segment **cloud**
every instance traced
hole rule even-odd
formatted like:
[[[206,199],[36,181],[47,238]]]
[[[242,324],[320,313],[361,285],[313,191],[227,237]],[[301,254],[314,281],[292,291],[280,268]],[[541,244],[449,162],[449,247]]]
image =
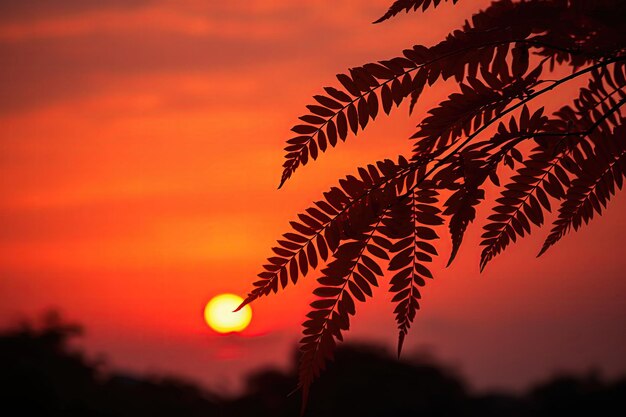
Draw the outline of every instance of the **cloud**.
[[[118,90],[118,84],[123,78],[161,74],[186,74],[214,76],[220,74],[233,74],[233,82],[245,77],[252,79],[263,66],[278,70],[290,67],[302,78],[313,72],[332,74],[339,69],[360,64],[373,57],[389,58],[390,46],[397,44],[396,52],[407,46],[417,34],[424,43],[442,34],[435,30],[421,31],[415,27],[423,17],[416,13],[415,21],[400,19],[392,25],[370,25],[371,19],[389,3],[381,0],[356,9],[351,1],[344,0],[329,4],[320,0],[312,2],[273,1],[225,2],[146,0],[100,2],[72,0],[49,2],[29,1],[23,2],[4,2],[0,9],[0,56],[0,115],[45,106],[65,100]],[[464,10],[438,18],[458,18]],[[298,80],[298,75],[289,78],[291,83]]]
[[[95,10],[120,10],[131,9],[146,5],[154,1],[152,0],[108,0],[104,1],[94,0],[56,0],[52,1],[46,0],[2,0],[0,3],[0,24],[2,23],[54,17],[67,15],[78,14]]]
[[[189,72],[226,72],[230,69],[277,60],[285,56],[287,50],[274,45],[267,45],[255,40],[242,41],[209,37],[195,37],[184,35],[166,35],[159,33],[148,33],[135,36],[127,34],[95,34],[81,38],[39,39],[15,43],[0,43],[0,77],[3,81],[3,94],[0,98],[0,111],[5,112],[14,109],[41,105],[57,100],[99,90],[99,82],[104,84],[116,77],[143,74]]]
[[[323,33],[309,33],[306,24],[299,26],[291,22],[278,27],[275,20],[249,22],[245,19],[219,22],[214,17],[192,21],[187,26],[185,18],[180,16],[169,20],[153,15],[155,25],[149,27],[138,19],[122,19],[115,25],[84,33],[66,33],[59,36],[0,38],[0,76],[3,94],[0,98],[0,113],[4,113],[38,107],[65,99],[115,89],[113,82],[122,77],[157,74],[222,74],[231,72],[253,74],[258,68],[306,58],[311,53],[301,45],[329,42],[341,32],[341,28],[325,27]],[[332,59],[330,55],[322,59],[329,63]]]

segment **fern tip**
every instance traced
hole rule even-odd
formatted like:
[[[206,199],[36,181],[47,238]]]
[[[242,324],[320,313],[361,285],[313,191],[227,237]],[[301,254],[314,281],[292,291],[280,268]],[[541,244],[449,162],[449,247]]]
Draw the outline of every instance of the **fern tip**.
[[[402,351],[404,339],[404,333],[400,333],[398,341],[397,355],[398,359],[400,359]]]
[[[240,310],[252,301],[251,299],[247,298],[234,310],[233,309],[233,313],[238,312]]]

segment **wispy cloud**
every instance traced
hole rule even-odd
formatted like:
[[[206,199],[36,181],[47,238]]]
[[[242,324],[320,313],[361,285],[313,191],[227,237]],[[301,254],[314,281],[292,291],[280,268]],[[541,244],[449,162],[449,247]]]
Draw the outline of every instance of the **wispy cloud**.
[[[62,16],[75,15],[96,10],[127,10],[132,9],[146,5],[152,2],[151,0],[108,0],[104,1],[94,0],[56,0],[52,1],[44,0],[36,0],[4,1],[0,1],[0,23],[20,21],[18,22],[27,22],[35,19],[52,18]]]
[[[257,0],[243,3],[139,1],[90,2],[70,1],[62,2],[53,12],[47,13],[49,2],[3,2],[7,15],[0,22],[0,84],[4,93],[0,97],[0,114],[25,110],[116,89],[116,83],[125,77],[148,76],[155,74],[203,74],[207,77],[230,72],[234,80],[253,77],[265,67],[290,68],[305,75],[313,68],[318,72],[323,69],[332,74],[346,64],[361,64],[361,57],[374,55],[388,51],[390,44],[407,37],[415,23],[407,20],[393,26],[370,26],[369,21],[384,1],[355,8],[350,1],[333,2],[332,7],[321,2],[265,2]],[[287,77],[283,82],[294,82],[297,78]],[[42,3],[41,9],[31,7],[35,3]]]

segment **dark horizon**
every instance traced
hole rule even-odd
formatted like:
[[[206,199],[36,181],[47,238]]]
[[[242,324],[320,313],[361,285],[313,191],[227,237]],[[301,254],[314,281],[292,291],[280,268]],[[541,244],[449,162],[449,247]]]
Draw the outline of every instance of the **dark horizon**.
[[[295,350],[292,367],[287,371],[271,367],[247,375],[245,391],[239,395],[227,397],[199,387],[174,375],[142,376],[107,370],[106,363],[91,358],[70,345],[70,340],[83,334],[81,325],[65,322],[59,315],[49,314],[45,324],[24,322],[0,333],[0,359],[3,371],[0,377],[0,385],[4,387],[5,408],[26,412],[62,412],[93,416],[169,415],[204,416],[298,416],[300,404],[299,393],[294,390],[297,384]],[[520,395],[504,391],[472,392],[467,381],[451,368],[423,356],[396,358],[381,346],[346,344],[337,350],[335,359],[313,388],[306,416],[406,416],[410,415],[431,416],[455,415],[460,416],[520,416],[576,415],[591,413],[586,415],[619,415],[626,412],[626,375],[609,381],[595,372],[577,375],[562,374],[537,383]]]

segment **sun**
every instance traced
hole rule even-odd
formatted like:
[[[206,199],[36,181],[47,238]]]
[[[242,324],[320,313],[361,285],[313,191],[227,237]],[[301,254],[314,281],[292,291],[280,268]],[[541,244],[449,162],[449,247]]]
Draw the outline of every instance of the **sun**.
[[[244,306],[240,311],[233,312],[243,301],[242,297],[232,294],[221,294],[211,299],[207,304],[204,311],[204,317],[207,324],[216,332],[221,333],[241,332],[249,325],[252,315],[252,311],[249,305]]]

